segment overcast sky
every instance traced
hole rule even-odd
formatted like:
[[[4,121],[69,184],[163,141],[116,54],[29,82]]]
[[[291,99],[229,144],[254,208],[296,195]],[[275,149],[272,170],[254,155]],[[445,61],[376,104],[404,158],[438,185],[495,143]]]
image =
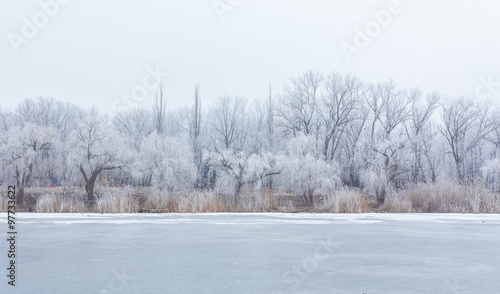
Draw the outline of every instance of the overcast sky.
[[[0,104],[4,109],[27,97],[48,96],[86,106],[96,104],[109,114],[122,106],[151,105],[154,94],[150,89],[158,79],[163,81],[169,107],[189,106],[193,103],[193,86],[199,80],[204,106],[221,94],[241,95],[251,99],[267,97],[269,83],[278,92],[291,77],[308,70],[335,71],[355,74],[364,81],[377,82],[392,79],[402,87],[420,87],[426,91],[438,90],[452,96],[486,94],[500,101],[500,80],[499,1],[383,1],[281,0],[226,0],[130,1],[65,0],[65,5],[50,0],[34,1],[18,1],[0,0]],[[53,3],[45,7],[50,16],[39,3]],[[349,48],[347,55],[342,48]]]

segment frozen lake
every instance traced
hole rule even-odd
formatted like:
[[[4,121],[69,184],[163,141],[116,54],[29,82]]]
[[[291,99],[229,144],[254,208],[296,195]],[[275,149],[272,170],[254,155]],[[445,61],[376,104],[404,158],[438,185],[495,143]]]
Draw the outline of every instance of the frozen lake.
[[[0,265],[2,269],[0,293],[196,293],[366,293],[370,294],[383,293],[500,293],[500,215],[416,214],[138,214],[114,215],[90,214],[17,214],[18,247],[16,287],[9,286],[6,275],[8,243],[5,239],[7,228],[5,213],[0,213],[0,229],[4,237],[0,245]]]

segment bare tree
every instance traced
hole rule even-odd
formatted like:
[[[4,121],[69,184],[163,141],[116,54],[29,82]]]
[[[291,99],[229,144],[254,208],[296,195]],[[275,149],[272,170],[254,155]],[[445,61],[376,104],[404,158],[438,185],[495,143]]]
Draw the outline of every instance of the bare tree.
[[[356,110],[356,119],[348,122],[345,127],[345,135],[342,141],[342,147],[345,160],[346,172],[348,176],[347,182],[350,187],[359,186],[359,171],[362,165],[360,153],[361,153],[360,147],[369,113],[368,107],[361,107]]]
[[[14,114],[15,124],[23,128],[28,123],[38,124],[39,126],[52,127],[56,128],[60,133],[61,140],[65,142],[68,135],[71,130],[71,128],[74,117],[78,115],[81,110],[75,105],[71,103],[58,101],[51,97],[46,98],[42,97],[38,97],[37,99],[25,99],[18,105]]]
[[[479,173],[477,161],[482,159],[476,158],[476,149],[480,148],[493,126],[489,117],[490,106],[474,102],[472,99],[462,98],[451,100],[441,104],[442,112],[441,117],[442,121],[442,125],[439,129],[448,144],[448,153],[452,156],[455,166],[457,178],[462,182],[470,180]],[[470,157],[469,168],[467,165],[467,157]]]
[[[163,83],[159,83],[159,87],[155,97],[155,101],[153,107],[153,111],[154,123],[156,128],[156,132],[159,134],[164,134],[165,132],[165,127],[166,107],[166,103],[164,99]]]
[[[423,94],[421,90],[417,89],[412,89],[406,92],[406,95],[411,103],[411,109],[410,118],[405,123],[406,134],[411,144],[411,152],[413,156],[411,164],[411,180],[415,183],[419,181],[419,179],[426,179],[426,174],[423,165],[424,148],[425,149],[429,150],[429,145],[436,134],[425,130],[430,128],[430,120],[439,103],[439,94],[436,92],[429,94],[423,98]],[[432,172],[432,178],[435,178],[435,172]]]
[[[14,114],[10,111],[6,111],[1,109],[1,106],[0,108],[0,134],[1,134],[8,131],[12,127],[13,123],[11,120],[11,118],[13,115]]]
[[[308,135],[313,134],[319,129],[319,123],[317,113],[317,104],[320,97],[320,87],[323,80],[323,75],[318,72],[315,73],[311,71],[291,80],[291,84],[285,86],[283,92],[278,97],[278,106],[276,112],[279,119],[277,123],[281,128],[286,136],[290,136],[294,137],[301,133]]]
[[[325,137],[323,143],[323,154],[326,160],[333,160],[341,141],[341,137],[344,133],[346,125],[357,118],[354,111],[359,107],[360,98],[363,97],[366,92],[365,88],[362,84],[356,77],[349,75],[343,75],[334,72],[327,77],[325,81],[325,88],[326,92],[319,106],[319,114],[323,122],[324,131]]]
[[[386,139],[390,137],[391,132],[408,119],[410,115],[410,112],[408,107],[411,103],[411,100],[406,97],[402,91],[397,89],[395,85],[392,81],[385,83],[379,83],[371,87],[370,95],[368,95],[366,101],[370,108],[372,113],[372,117],[371,136],[372,140],[375,140],[377,125],[377,123],[383,132],[381,136],[382,139]]]
[[[371,122],[369,140],[367,143],[367,151],[364,155],[364,159],[366,166],[361,178],[365,188],[375,194],[379,204],[384,203],[386,194],[398,186],[397,181],[398,177],[404,174],[405,167],[402,161],[406,156],[399,156],[404,149],[408,139],[403,134],[401,128],[406,120],[410,117],[409,105],[411,104],[409,98],[391,82],[385,83],[380,83],[371,87],[370,93],[367,97],[366,101],[371,113]]]
[[[268,150],[269,150],[274,153],[275,151],[275,147],[274,128],[275,130],[274,121],[274,106],[272,92],[272,88],[270,84],[269,86],[269,94],[267,104],[266,106],[267,110],[267,138]]]
[[[140,146],[145,137],[154,131],[154,129],[151,118],[151,113],[149,110],[142,108],[132,108],[132,109],[115,114],[112,121],[115,128],[121,135],[127,139],[129,145],[133,147],[137,151],[139,151]]]
[[[194,107],[192,113],[190,133],[191,137],[192,146],[194,154],[194,160],[199,174],[200,174],[202,159],[202,152],[200,139],[201,127],[201,99],[199,91],[200,87],[198,82],[194,87]],[[200,178],[198,178],[197,186],[201,186]]]
[[[236,96],[233,98],[229,96],[220,96],[217,100],[214,106],[211,107],[209,113],[208,122],[214,130],[214,141],[221,141],[226,149],[233,149],[236,151],[241,151],[245,143],[248,130],[247,127],[247,123],[245,115],[247,100],[241,97]]]

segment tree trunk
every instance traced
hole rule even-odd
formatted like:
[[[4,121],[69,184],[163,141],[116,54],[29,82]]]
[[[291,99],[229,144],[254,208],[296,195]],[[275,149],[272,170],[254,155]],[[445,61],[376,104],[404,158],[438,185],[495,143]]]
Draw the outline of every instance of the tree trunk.
[[[23,204],[24,200],[24,185],[22,184],[18,185],[18,191],[16,191],[16,204],[19,206]]]
[[[309,190],[308,188],[306,192],[305,190],[302,196],[304,205],[310,206],[308,205],[313,205],[313,192]]]
[[[353,188],[355,185],[355,176],[354,172],[355,172],[353,167],[352,164],[351,164],[349,168],[349,174],[350,188]]]
[[[235,189],[235,196],[234,194],[235,198],[234,201],[236,206],[238,205],[239,201],[240,194],[242,183],[239,181],[237,181]]]
[[[378,204],[380,205],[384,204],[386,195],[386,188],[384,184],[381,189],[376,189],[376,196]]]
[[[24,189],[29,179],[24,173],[20,171],[16,168],[16,175],[15,175],[17,187],[18,187],[18,191],[16,191],[16,203],[18,206],[23,204],[24,202]]]
[[[85,187],[87,194],[87,198],[90,204],[92,205],[94,202],[94,192],[95,180],[92,182],[90,182],[86,183]]]
[[[91,175],[89,179],[82,166],[80,166],[80,170],[84,178],[85,184],[85,189],[87,193],[87,199],[90,205],[94,205],[94,189],[96,180],[102,169],[100,168],[93,170]]]

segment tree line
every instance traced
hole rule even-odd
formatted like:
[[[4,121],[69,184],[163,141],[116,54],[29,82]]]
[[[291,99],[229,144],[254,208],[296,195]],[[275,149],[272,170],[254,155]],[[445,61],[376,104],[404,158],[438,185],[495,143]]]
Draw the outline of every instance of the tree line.
[[[108,116],[96,107],[85,109],[75,104],[46,97],[22,100],[14,109],[0,109],[0,137],[1,183],[15,183],[19,188],[18,202],[23,203],[24,187],[49,185],[56,182],[66,185],[84,185],[89,203],[93,203],[96,180],[103,173],[132,179],[132,185],[152,186],[172,192],[189,189],[213,189],[233,196],[236,203],[243,189],[275,189],[296,195],[307,205],[313,204],[315,196],[327,193],[342,186],[359,187],[382,203],[387,195],[413,183],[435,182],[441,179],[452,179],[464,185],[482,179],[491,190],[499,191],[500,160],[497,154],[500,146],[500,117],[497,102],[477,100],[473,97],[447,97],[438,92],[425,93],[417,88],[400,88],[392,81],[376,83],[365,82],[352,75],[335,72],[328,74],[310,71],[294,77],[275,94],[269,86],[268,98],[251,100],[240,96],[221,95],[211,105],[203,106],[199,84],[194,85],[193,106],[168,110],[168,97],[164,97],[163,86],[159,86],[153,106],[134,107]]]

